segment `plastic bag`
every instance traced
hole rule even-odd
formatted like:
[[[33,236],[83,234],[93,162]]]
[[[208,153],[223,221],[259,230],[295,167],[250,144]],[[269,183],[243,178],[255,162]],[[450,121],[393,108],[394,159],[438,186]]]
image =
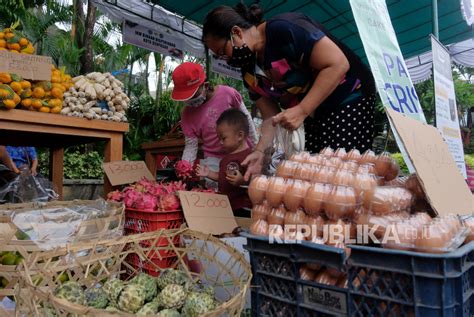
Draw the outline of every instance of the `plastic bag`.
[[[305,134],[304,125],[301,125],[298,129],[291,131],[284,128],[278,125],[276,131],[276,140],[279,146],[282,150],[287,158],[288,158],[294,153],[300,152],[304,150],[305,146]]]
[[[0,188],[0,203],[11,203],[34,202],[45,202],[58,199],[58,195],[54,190],[51,182],[40,174],[34,176],[28,171],[22,171],[18,176]]]

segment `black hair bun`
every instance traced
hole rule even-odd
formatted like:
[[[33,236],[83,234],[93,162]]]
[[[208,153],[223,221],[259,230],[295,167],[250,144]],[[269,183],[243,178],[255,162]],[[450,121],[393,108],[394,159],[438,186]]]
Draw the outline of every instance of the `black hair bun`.
[[[261,7],[256,3],[252,4],[249,8],[244,3],[240,2],[234,8],[237,13],[248,22],[254,25],[257,25],[263,22],[263,17],[264,13]]]

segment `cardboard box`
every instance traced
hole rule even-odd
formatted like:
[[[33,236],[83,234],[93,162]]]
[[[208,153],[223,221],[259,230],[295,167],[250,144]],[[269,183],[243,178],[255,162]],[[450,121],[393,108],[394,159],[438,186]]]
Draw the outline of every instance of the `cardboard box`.
[[[12,53],[8,51],[0,51],[0,72],[4,72],[16,74],[25,79],[32,80],[43,80],[50,81],[51,77],[52,57],[35,55]]]
[[[153,176],[143,161],[115,161],[113,162],[103,163],[103,168],[112,186],[114,186],[126,184],[130,184],[140,180],[145,177],[149,180],[154,180]]]

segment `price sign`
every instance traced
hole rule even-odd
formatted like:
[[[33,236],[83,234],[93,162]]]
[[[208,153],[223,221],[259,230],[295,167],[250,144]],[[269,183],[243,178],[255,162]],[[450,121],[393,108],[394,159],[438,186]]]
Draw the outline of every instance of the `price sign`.
[[[154,180],[153,176],[143,161],[116,161],[114,162],[104,163],[103,166],[105,172],[110,182],[113,186],[125,184],[129,184],[138,181],[144,177],[150,180]]]
[[[188,227],[195,230],[216,235],[231,232],[238,226],[233,214],[228,197],[225,195],[197,192],[185,191],[179,191],[179,196]]]

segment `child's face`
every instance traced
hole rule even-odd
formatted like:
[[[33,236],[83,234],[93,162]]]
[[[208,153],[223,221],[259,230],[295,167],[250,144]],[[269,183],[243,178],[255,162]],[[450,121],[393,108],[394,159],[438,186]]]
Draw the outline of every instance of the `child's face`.
[[[244,135],[243,131],[239,131],[234,127],[224,122],[217,126],[217,131],[219,139],[224,150],[229,153],[237,149],[242,143],[244,139]]]

